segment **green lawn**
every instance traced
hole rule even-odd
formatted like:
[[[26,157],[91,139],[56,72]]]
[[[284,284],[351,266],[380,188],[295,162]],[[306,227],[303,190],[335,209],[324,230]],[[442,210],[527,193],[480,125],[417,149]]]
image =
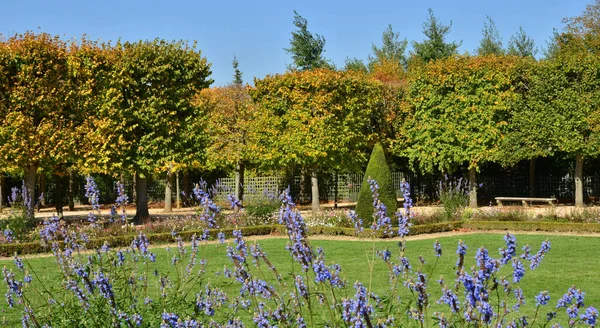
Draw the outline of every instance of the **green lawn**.
[[[521,312],[533,318],[535,297],[541,290],[548,290],[551,296],[550,305],[543,313],[549,312],[556,302],[572,284],[586,292],[586,305],[600,306],[600,273],[598,269],[600,262],[600,238],[594,237],[567,236],[518,235],[518,254],[522,245],[530,244],[536,253],[539,248],[540,243],[547,239],[551,241],[553,247],[543,260],[541,266],[533,272],[528,269],[520,285],[524,291],[527,302]],[[421,240],[408,242],[407,253],[415,270],[419,265],[418,256],[423,255],[427,261],[424,270],[430,278],[429,290],[432,307],[431,314],[435,310],[442,309],[434,303],[439,297],[440,286],[435,282],[442,274],[449,285],[453,283],[456,246],[460,238],[468,245],[466,267],[473,265],[475,252],[480,245],[487,247],[491,256],[498,257],[498,248],[505,245],[501,234],[471,234],[458,237],[450,237],[438,238],[445,252],[433,269],[437,259],[434,255],[432,245],[435,240]],[[310,245],[324,247],[327,264],[334,262],[342,265],[342,274],[351,286],[357,280],[363,282],[365,286],[371,285],[373,291],[384,297],[388,289],[388,275],[387,266],[381,260],[377,260],[372,274],[368,264],[373,248],[377,249],[389,248],[393,254],[392,259],[396,259],[399,252],[396,242],[386,241],[368,242],[358,241],[313,241]],[[207,278],[214,284],[220,285],[231,295],[237,295],[240,286],[222,277],[216,277],[213,273],[230,265],[223,246],[211,246],[202,249],[203,257],[209,259]],[[287,241],[283,239],[262,240],[260,243],[287,283],[294,284],[288,273],[299,268],[298,264],[293,265],[285,246]],[[42,282],[58,286],[59,282],[56,276],[57,270],[52,257],[37,257],[28,260],[37,275],[36,283]],[[160,272],[173,272],[167,252],[162,247],[153,250],[157,255],[157,261],[151,269],[155,268]],[[20,325],[18,311],[7,307],[5,301],[1,301],[3,314],[10,324]],[[501,273],[507,275],[512,275],[512,268],[508,264]],[[1,266],[14,267],[12,260],[2,260]],[[150,292],[157,293],[155,284]],[[198,290],[192,291],[192,295],[203,288],[198,286]],[[403,292],[403,298],[409,298],[408,294]],[[4,285],[0,291],[5,292]]]

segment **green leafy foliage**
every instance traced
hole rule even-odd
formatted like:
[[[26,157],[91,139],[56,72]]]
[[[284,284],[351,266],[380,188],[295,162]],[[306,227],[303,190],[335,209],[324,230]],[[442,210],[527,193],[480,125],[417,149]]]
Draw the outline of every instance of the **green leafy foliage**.
[[[376,181],[379,186],[379,199],[387,207],[387,215],[393,219],[397,208],[397,198],[389,167],[381,144],[377,143],[372,152],[365,172],[364,177],[359,194],[356,208],[356,212],[363,221],[365,226],[369,226],[373,219],[373,202],[372,193],[367,179],[372,179]]]
[[[526,33],[522,27],[520,27],[518,32],[514,35],[511,38],[508,45],[508,54],[523,57],[533,57],[537,54],[537,49],[535,45],[535,41],[530,37]]]
[[[484,57],[453,57],[430,63],[413,71],[402,108],[405,115],[402,120],[397,122],[394,150],[397,155],[408,157],[412,164],[418,163],[420,169],[426,172],[433,172],[436,168],[443,172],[451,172],[460,165],[467,164],[469,168],[478,169],[482,162],[497,160],[501,153],[500,146],[506,132],[508,116],[517,98],[514,88],[517,57],[508,57],[486,56]]]
[[[423,34],[425,35],[426,39],[421,42],[413,42],[414,56],[424,62],[427,62],[448,57],[456,54],[462,42],[454,42],[447,43],[445,39],[451,28],[452,23],[445,25],[440,22],[438,18],[434,16],[433,10],[430,7],[428,11],[429,15],[427,20],[423,25]]]
[[[380,63],[386,61],[392,61],[401,67],[407,66],[407,59],[405,54],[408,43],[406,38],[401,40],[398,32],[394,32],[391,25],[389,25],[382,35],[382,43],[381,47],[377,47],[374,43],[372,46],[372,55],[369,56],[369,67],[373,67],[376,63]]]
[[[498,30],[494,22],[490,16],[486,16],[486,20],[482,31],[482,38],[476,52],[479,56],[492,55],[503,55],[505,52],[503,48],[502,41]]]
[[[308,29],[308,25],[307,20],[294,11],[294,24],[297,30],[292,32],[292,38],[290,41],[290,48],[283,50],[292,55],[293,63],[290,67],[300,70],[309,70],[317,68],[330,68],[333,66],[323,56],[325,44],[325,39],[323,36],[316,34],[313,35]]]
[[[190,166],[201,159],[206,142],[206,137],[202,128],[204,115],[193,103],[193,97],[202,89],[207,87],[211,84],[209,64],[193,46],[189,46],[183,42],[170,42],[157,40],[118,44],[112,49],[115,59],[111,79],[111,89],[107,96],[109,101],[99,112],[93,123],[95,128],[88,137],[94,145],[94,150],[101,149],[107,152],[92,151],[88,155],[88,165],[96,165],[93,169],[98,171],[125,170],[147,174],[169,170],[169,165]]]
[[[322,69],[303,72],[296,71],[255,80],[255,88],[249,92],[253,100],[267,116],[268,120],[264,127],[262,145],[268,145],[263,149],[267,152],[262,155],[266,162],[274,166],[282,166],[297,165],[303,167],[321,167],[337,169],[343,171],[356,167],[365,161],[364,151],[373,132],[369,130],[370,116],[374,107],[380,104],[380,84],[366,79],[364,75],[356,72],[338,72]]]

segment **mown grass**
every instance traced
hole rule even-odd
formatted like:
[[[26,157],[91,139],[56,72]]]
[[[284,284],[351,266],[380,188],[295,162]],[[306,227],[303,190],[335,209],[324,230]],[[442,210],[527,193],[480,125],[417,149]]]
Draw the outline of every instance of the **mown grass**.
[[[526,303],[521,311],[521,315],[527,315],[532,321],[535,313],[535,303],[534,296],[543,290],[548,290],[551,297],[550,305],[540,311],[543,318],[546,312],[553,311],[557,301],[572,284],[586,292],[586,305],[600,306],[600,275],[598,268],[600,261],[600,237],[537,235],[517,235],[519,253],[522,246],[529,244],[536,253],[541,242],[547,239],[551,241],[552,247],[539,268],[534,271],[527,269],[526,275],[518,285],[522,288],[526,297]],[[471,267],[475,262],[474,258],[477,248],[483,246],[489,250],[491,256],[498,257],[498,248],[503,247],[504,243],[502,234],[470,234],[462,236],[444,237],[438,239],[443,249],[443,255],[437,261],[432,246],[435,239],[409,241],[407,245],[407,256],[411,261],[414,270],[421,266],[417,256],[421,255],[428,261],[422,268],[429,278],[430,309],[429,316],[436,310],[450,311],[446,308],[435,304],[440,295],[440,288],[436,281],[443,275],[448,285],[453,284],[455,276],[456,248],[459,239],[463,240],[469,247],[466,257],[466,266]],[[388,267],[384,262],[376,258],[373,267],[369,264],[373,257],[373,250],[381,250],[387,247],[392,253],[393,262],[399,254],[397,243],[383,240],[374,242],[366,241],[335,241],[313,240],[311,246],[324,248],[328,265],[334,262],[342,265],[342,276],[347,279],[350,287],[355,281],[360,281],[366,286],[371,286],[372,291],[383,297],[389,292]],[[200,249],[200,257],[208,260],[205,280],[220,286],[231,296],[238,295],[240,285],[214,273],[231,266],[223,245],[207,245]],[[300,273],[300,266],[292,261],[285,247],[287,239],[266,239],[259,242],[279,271],[285,284],[293,286],[291,272]],[[40,283],[55,289],[61,288],[58,270],[52,257],[25,257],[35,273],[34,280],[39,289]],[[155,269],[161,274],[168,273],[175,274],[170,258],[177,249],[156,248],[157,260],[150,268],[151,272]],[[0,308],[9,326],[19,325],[21,315],[18,309],[9,308],[3,300]],[[273,277],[264,266],[261,271],[256,270],[253,274],[262,275],[269,281],[273,282]],[[411,297],[404,287],[400,287],[402,300],[409,301]],[[508,265],[500,273],[512,279],[512,268]],[[150,294],[158,294],[158,286],[156,282],[150,284]],[[13,260],[1,260],[0,265],[14,268]],[[189,294],[193,296],[205,287],[198,285]],[[353,296],[354,291],[352,287],[348,289],[349,296]],[[508,301],[511,307],[515,300],[509,297]],[[566,322],[563,309],[560,316]],[[4,285],[0,290],[4,292]]]

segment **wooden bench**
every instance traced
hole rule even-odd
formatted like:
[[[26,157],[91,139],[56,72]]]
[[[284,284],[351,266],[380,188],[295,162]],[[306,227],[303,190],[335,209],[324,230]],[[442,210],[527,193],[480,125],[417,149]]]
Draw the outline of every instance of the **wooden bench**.
[[[557,202],[557,198],[542,198],[522,197],[495,197],[496,203],[497,201],[498,206],[503,206],[502,202],[505,201],[519,201],[526,207],[530,205],[527,203],[538,202],[544,202],[550,204],[548,205],[553,205]]]

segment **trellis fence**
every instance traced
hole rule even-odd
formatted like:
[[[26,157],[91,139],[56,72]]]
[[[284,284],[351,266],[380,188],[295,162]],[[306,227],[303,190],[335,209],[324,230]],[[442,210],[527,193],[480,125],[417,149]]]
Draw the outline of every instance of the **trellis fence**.
[[[276,197],[284,190],[289,187],[293,198],[299,203],[311,201],[311,192],[310,177],[295,176],[291,177],[281,176],[258,176],[244,178],[245,200],[250,200],[260,197]],[[321,174],[318,181],[319,187],[320,201],[325,202],[353,202],[357,200],[363,178],[363,174]],[[525,197],[530,195],[530,185],[528,176],[510,176],[504,177],[483,175],[478,177],[478,183],[482,184],[478,191],[478,197],[481,202],[492,201],[494,197],[503,196]],[[429,202],[437,202],[440,176],[426,175],[416,175],[411,173],[393,172],[392,176],[397,195],[401,198],[400,183],[404,178],[410,183],[412,197],[417,200]],[[562,203],[574,200],[574,179],[572,175],[567,174],[563,176],[547,175],[535,177],[535,197],[557,197]],[[117,196],[115,187],[117,180],[110,176],[94,175],[100,191],[101,203],[108,204],[113,203]],[[584,176],[584,197],[586,201],[596,202],[600,200],[600,174],[596,174]],[[235,189],[235,180],[231,177],[226,177],[210,182],[215,197],[222,199],[229,193],[233,193]],[[150,179],[148,186],[148,199],[152,202],[160,202],[164,200],[165,192],[165,179]],[[85,177],[77,177],[74,186],[74,197],[77,203],[86,203],[84,192]],[[45,185],[43,197],[46,204],[53,203],[56,186],[49,180]],[[124,187],[131,201],[134,188],[132,179],[127,179]],[[180,197],[185,203],[191,192],[180,185]],[[21,181],[15,179],[8,182],[8,190],[13,186],[21,186]],[[172,190],[172,196],[175,200],[177,191],[174,184]],[[193,183],[189,183],[188,189],[193,188]],[[4,196],[9,194],[5,188]],[[62,202],[67,205],[67,199]],[[63,197],[67,197],[63,191]]]

